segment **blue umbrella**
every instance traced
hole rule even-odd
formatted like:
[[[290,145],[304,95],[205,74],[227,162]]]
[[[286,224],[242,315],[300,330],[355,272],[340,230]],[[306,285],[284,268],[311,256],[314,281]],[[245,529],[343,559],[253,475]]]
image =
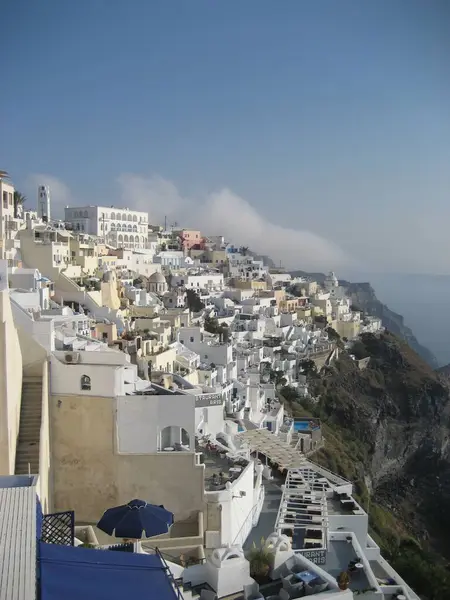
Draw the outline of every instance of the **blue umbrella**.
[[[97,525],[98,528],[110,535],[115,535],[115,537],[140,539],[145,531],[145,537],[150,537],[162,534],[167,533],[174,520],[173,514],[162,506],[153,505],[141,500],[135,499],[126,504],[106,510]]]

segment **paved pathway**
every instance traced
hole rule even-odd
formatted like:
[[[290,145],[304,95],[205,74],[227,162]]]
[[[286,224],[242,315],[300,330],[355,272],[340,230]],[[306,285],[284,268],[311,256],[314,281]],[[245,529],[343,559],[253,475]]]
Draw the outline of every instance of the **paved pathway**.
[[[252,529],[244,545],[244,551],[249,550],[252,546],[254,541],[258,547],[260,546],[261,538],[267,539],[270,534],[274,532],[274,528],[279,508],[282,495],[282,491],[280,485],[276,482],[263,479],[265,487],[265,497],[258,525]]]

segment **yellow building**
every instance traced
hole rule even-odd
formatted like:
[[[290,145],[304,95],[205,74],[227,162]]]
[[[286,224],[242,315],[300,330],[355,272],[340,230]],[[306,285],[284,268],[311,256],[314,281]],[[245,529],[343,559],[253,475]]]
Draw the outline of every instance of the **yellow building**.
[[[359,320],[355,321],[337,321],[335,328],[338,333],[342,338],[344,337],[349,340],[353,339],[359,335],[361,327],[361,323]]]
[[[300,299],[295,297],[293,298],[285,298],[284,300],[280,301],[279,306],[280,311],[285,312],[295,312],[299,308],[300,300]]]
[[[236,289],[249,290],[267,290],[267,284],[265,281],[245,280],[235,278],[233,281],[233,285]]]
[[[312,312],[311,307],[307,306],[309,307],[299,307],[297,310],[297,317],[299,320],[303,320],[307,321],[311,320],[312,316]]]

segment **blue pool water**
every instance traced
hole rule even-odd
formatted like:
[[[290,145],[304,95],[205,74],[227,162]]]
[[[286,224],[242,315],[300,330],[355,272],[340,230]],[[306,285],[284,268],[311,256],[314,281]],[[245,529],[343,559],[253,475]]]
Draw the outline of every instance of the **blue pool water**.
[[[307,421],[295,421],[294,424],[294,431],[296,431],[307,430],[309,427],[309,422]]]

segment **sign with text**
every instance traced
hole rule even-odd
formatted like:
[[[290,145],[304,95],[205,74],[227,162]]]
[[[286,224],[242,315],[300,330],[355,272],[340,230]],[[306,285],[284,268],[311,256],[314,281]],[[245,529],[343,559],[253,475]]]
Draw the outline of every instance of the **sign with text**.
[[[203,394],[196,397],[196,407],[206,407],[219,405],[223,404],[223,399],[222,394],[218,393],[212,393],[208,394]]]
[[[302,551],[302,555],[309,560],[315,564],[320,565],[322,565],[326,563],[326,550],[324,549],[319,549],[317,550],[310,550]]]

